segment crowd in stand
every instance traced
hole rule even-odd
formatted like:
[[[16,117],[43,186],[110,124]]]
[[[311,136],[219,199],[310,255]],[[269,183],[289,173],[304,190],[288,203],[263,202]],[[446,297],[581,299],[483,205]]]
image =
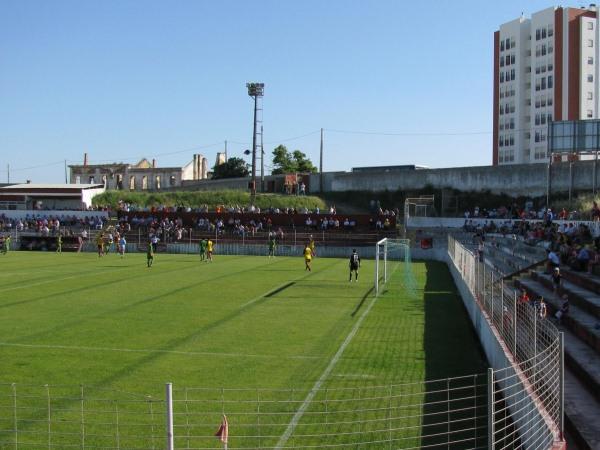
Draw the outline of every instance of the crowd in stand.
[[[546,206],[542,206],[538,209],[534,208],[533,201],[529,200],[525,202],[524,208],[520,208],[515,202],[509,208],[502,206],[496,209],[489,209],[476,207],[472,210],[468,210],[464,212],[464,218],[467,220],[475,218],[517,220],[519,219],[540,220],[576,220],[577,211],[568,211],[563,207],[558,211],[554,211],[550,208]],[[595,221],[600,220],[600,207],[595,200],[589,214],[589,220]]]
[[[593,238],[589,226],[585,223],[574,224],[573,222],[563,221],[557,222],[553,220],[551,216],[547,216],[546,220],[540,221],[510,220],[496,223],[492,220],[477,224],[472,221],[466,220],[463,228],[467,231],[473,232],[481,239],[485,240],[485,236],[489,233],[497,233],[517,239],[522,240],[525,244],[533,246],[543,246],[548,251],[548,264],[554,264],[554,268],[561,264],[577,271],[591,271],[591,266],[600,264],[600,236]],[[594,247],[594,254],[592,255],[586,246],[593,243]],[[551,266],[546,271],[550,273]]]
[[[104,218],[101,216],[91,215],[81,218],[74,215],[63,214],[59,215],[53,215],[37,214],[34,216],[27,214],[19,218],[9,218],[4,213],[0,217],[0,230],[7,232],[15,230],[19,232],[35,232],[45,236],[56,235],[61,228],[67,227],[72,231],[84,228],[91,229],[101,229],[104,225]]]

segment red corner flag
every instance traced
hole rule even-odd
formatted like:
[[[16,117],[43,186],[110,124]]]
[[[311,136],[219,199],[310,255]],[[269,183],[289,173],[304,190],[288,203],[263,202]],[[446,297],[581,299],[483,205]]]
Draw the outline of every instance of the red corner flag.
[[[220,437],[220,439],[223,444],[227,444],[228,442],[228,423],[227,418],[223,413],[223,418],[220,426],[215,435],[216,437]]]

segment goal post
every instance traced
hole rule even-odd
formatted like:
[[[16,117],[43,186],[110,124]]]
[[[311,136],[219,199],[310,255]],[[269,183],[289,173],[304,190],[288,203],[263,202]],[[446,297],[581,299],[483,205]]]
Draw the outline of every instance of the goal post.
[[[384,238],[376,243],[375,260],[375,295],[379,296],[382,288],[400,267],[402,266],[404,270],[401,276],[401,282],[409,293],[413,294],[416,288],[416,284],[412,270],[410,251],[410,239],[398,239]]]

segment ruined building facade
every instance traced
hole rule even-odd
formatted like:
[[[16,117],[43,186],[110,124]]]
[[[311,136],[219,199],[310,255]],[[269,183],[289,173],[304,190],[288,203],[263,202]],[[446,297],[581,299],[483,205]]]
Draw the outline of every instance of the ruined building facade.
[[[84,154],[84,165],[70,165],[70,184],[104,184],[106,189],[129,190],[157,190],[181,186],[183,181],[208,179],[208,163],[206,158],[199,154],[195,154],[192,161],[184,167],[168,167],[162,168],[156,167],[156,161],[149,162],[145,157],[136,164],[117,163],[107,164],[88,164],[88,154]]]

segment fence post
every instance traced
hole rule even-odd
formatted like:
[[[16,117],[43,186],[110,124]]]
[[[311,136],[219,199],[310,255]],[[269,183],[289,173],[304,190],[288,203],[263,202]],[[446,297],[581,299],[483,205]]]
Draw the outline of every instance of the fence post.
[[[513,318],[512,322],[513,344],[512,354],[515,361],[516,361],[517,351],[517,318],[518,320],[517,313],[518,315],[517,309],[517,305],[519,300],[517,299],[517,295],[516,291],[513,295]]]
[[[173,422],[173,416],[172,393],[172,383],[166,383],[166,422],[167,444],[167,450],[174,450]]]
[[[488,368],[488,432],[488,450],[494,450],[494,376],[492,368]]]
[[[562,440],[564,440],[564,366],[564,333],[560,331],[559,336],[559,416],[560,438]]]

